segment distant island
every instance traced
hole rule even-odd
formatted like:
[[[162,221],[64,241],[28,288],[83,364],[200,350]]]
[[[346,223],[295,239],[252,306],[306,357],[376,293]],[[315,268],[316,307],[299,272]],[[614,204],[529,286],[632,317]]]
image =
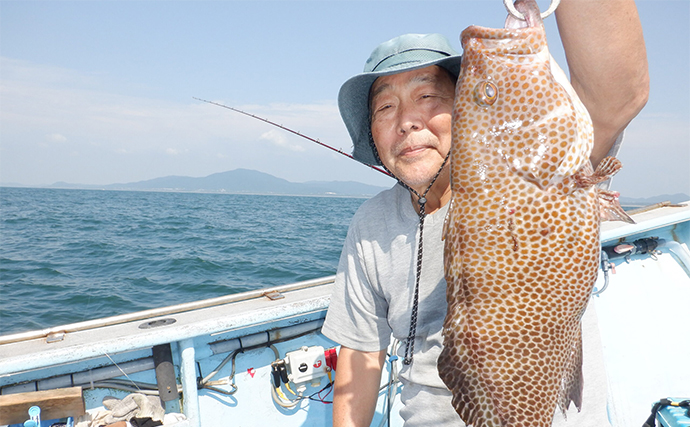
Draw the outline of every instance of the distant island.
[[[627,207],[642,207],[647,206],[658,203],[665,202],[670,202],[673,204],[681,203],[690,201],[690,196],[683,193],[678,193],[674,194],[666,194],[645,198],[636,198],[620,197],[619,201],[622,206]]]
[[[192,192],[242,194],[333,196],[350,197],[370,197],[387,188],[351,181],[312,181],[301,183],[292,182],[259,171],[246,169],[236,169],[230,171],[218,173],[203,177],[170,176],[129,183],[118,183],[106,185],[91,185],[60,182],[39,187],[46,188],[115,190],[179,192]],[[19,184],[1,184],[8,187],[25,187]]]
[[[44,188],[86,189],[145,191],[182,192],[195,192],[241,194],[291,195],[358,197],[370,197],[387,188],[353,181],[312,181],[301,183],[291,182],[260,171],[245,169],[236,169],[230,171],[212,174],[205,177],[197,177],[171,176],[130,183],[120,183],[105,185],[90,185],[59,182],[50,185],[38,186]],[[690,201],[690,196],[682,193],[666,194],[645,198],[636,198],[620,197],[620,204],[625,207],[639,207],[667,201],[674,203],[678,203]],[[24,185],[11,183],[4,183],[0,186],[11,187],[25,187]]]

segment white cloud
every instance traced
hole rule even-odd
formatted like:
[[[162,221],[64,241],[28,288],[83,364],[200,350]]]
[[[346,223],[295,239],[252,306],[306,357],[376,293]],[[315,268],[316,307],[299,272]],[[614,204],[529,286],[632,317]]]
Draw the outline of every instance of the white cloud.
[[[167,148],[165,151],[167,155],[176,156],[182,154],[182,153],[188,151],[186,150],[182,150],[174,148]]]
[[[66,142],[67,138],[63,135],[58,133],[54,133],[46,135],[46,137],[49,141],[61,143],[59,142]]]
[[[273,129],[268,131],[261,134],[260,139],[266,140],[279,147],[287,149],[291,151],[300,152],[306,151],[304,147],[298,144],[294,144],[289,142],[287,137],[284,131],[282,132],[276,129]]]
[[[238,168],[256,169],[293,181],[355,179],[374,183],[382,177],[355,162],[256,119],[191,99],[185,102],[121,95],[93,76],[85,76],[85,85],[79,86],[81,74],[74,71],[0,58],[2,70],[0,122],[3,132],[0,181],[40,184],[62,181],[91,184],[130,182],[170,175],[202,176]],[[236,105],[241,109],[284,125],[349,153],[351,145],[334,100],[311,104]]]

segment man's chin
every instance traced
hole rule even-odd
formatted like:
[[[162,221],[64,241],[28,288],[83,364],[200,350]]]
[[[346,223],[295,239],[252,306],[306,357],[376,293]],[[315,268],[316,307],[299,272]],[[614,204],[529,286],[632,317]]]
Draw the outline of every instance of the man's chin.
[[[434,178],[443,164],[444,159],[439,156],[438,152],[431,153],[429,149],[424,155],[413,158],[397,158],[393,168],[389,168],[396,178],[413,188],[427,188]]]
[[[396,177],[405,184],[417,190],[422,189],[422,191],[425,191],[431,183],[433,179],[438,171],[436,170],[431,173],[427,172],[421,173],[403,173],[400,175],[396,175]]]

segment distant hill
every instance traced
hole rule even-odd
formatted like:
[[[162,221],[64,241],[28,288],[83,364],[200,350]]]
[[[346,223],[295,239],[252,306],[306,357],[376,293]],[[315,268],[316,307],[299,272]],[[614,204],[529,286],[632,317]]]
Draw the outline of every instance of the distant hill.
[[[198,178],[181,176],[171,176],[136,182],[105,185],[88,185],[59,182],[44,187],[58,188],[157,191],[206,192],[237,194],[313,195],[369,197],[378,193],[386,188],[352,181],[311,181],[303,183],[291,182],[259,171],[244,169],[237,169]],[[690,201],[690,196],[683,193],[676,193],[644,198],[638,198],[620,197],[621,206],[632,207],[647,206],[656,203],[667,201],[678,203]],[[1,186],[14,187],[26,187],[20,184],[4,183]]]
[[[183,192],[207,192],[237,194],[311,195],[348,196],[360,196],[365,197],[372,196],[386,188],[352,181],[312,181],[304,183],[294,183],[259,171],[244,169],[237,169],[230,171],[218,173],[203,177],[170,176],[129,183],[121,183],[97,186],[72,184],[61,182],[51,185],[52,188],[94,188],[110,190],[178,191]]]

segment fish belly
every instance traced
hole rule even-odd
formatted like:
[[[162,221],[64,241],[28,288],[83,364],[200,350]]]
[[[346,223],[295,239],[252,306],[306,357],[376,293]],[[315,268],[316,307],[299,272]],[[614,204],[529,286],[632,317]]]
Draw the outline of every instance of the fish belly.
[[[579,408],[582,385],[582,347],[580,323],[596,278],[598,262],[598,209],[593,195],[586,193],[565,197],[543,191],[515,180],[504,190],[510,197],[498,200],[485,193],[461,193],[453,199],[445,245],[448,312],[444,326],[444,346],[439,362],[439,374],[453,394],[453,405],[466,423],[476,426],[551,426],[557,402],[565,409],[572,400]]]

